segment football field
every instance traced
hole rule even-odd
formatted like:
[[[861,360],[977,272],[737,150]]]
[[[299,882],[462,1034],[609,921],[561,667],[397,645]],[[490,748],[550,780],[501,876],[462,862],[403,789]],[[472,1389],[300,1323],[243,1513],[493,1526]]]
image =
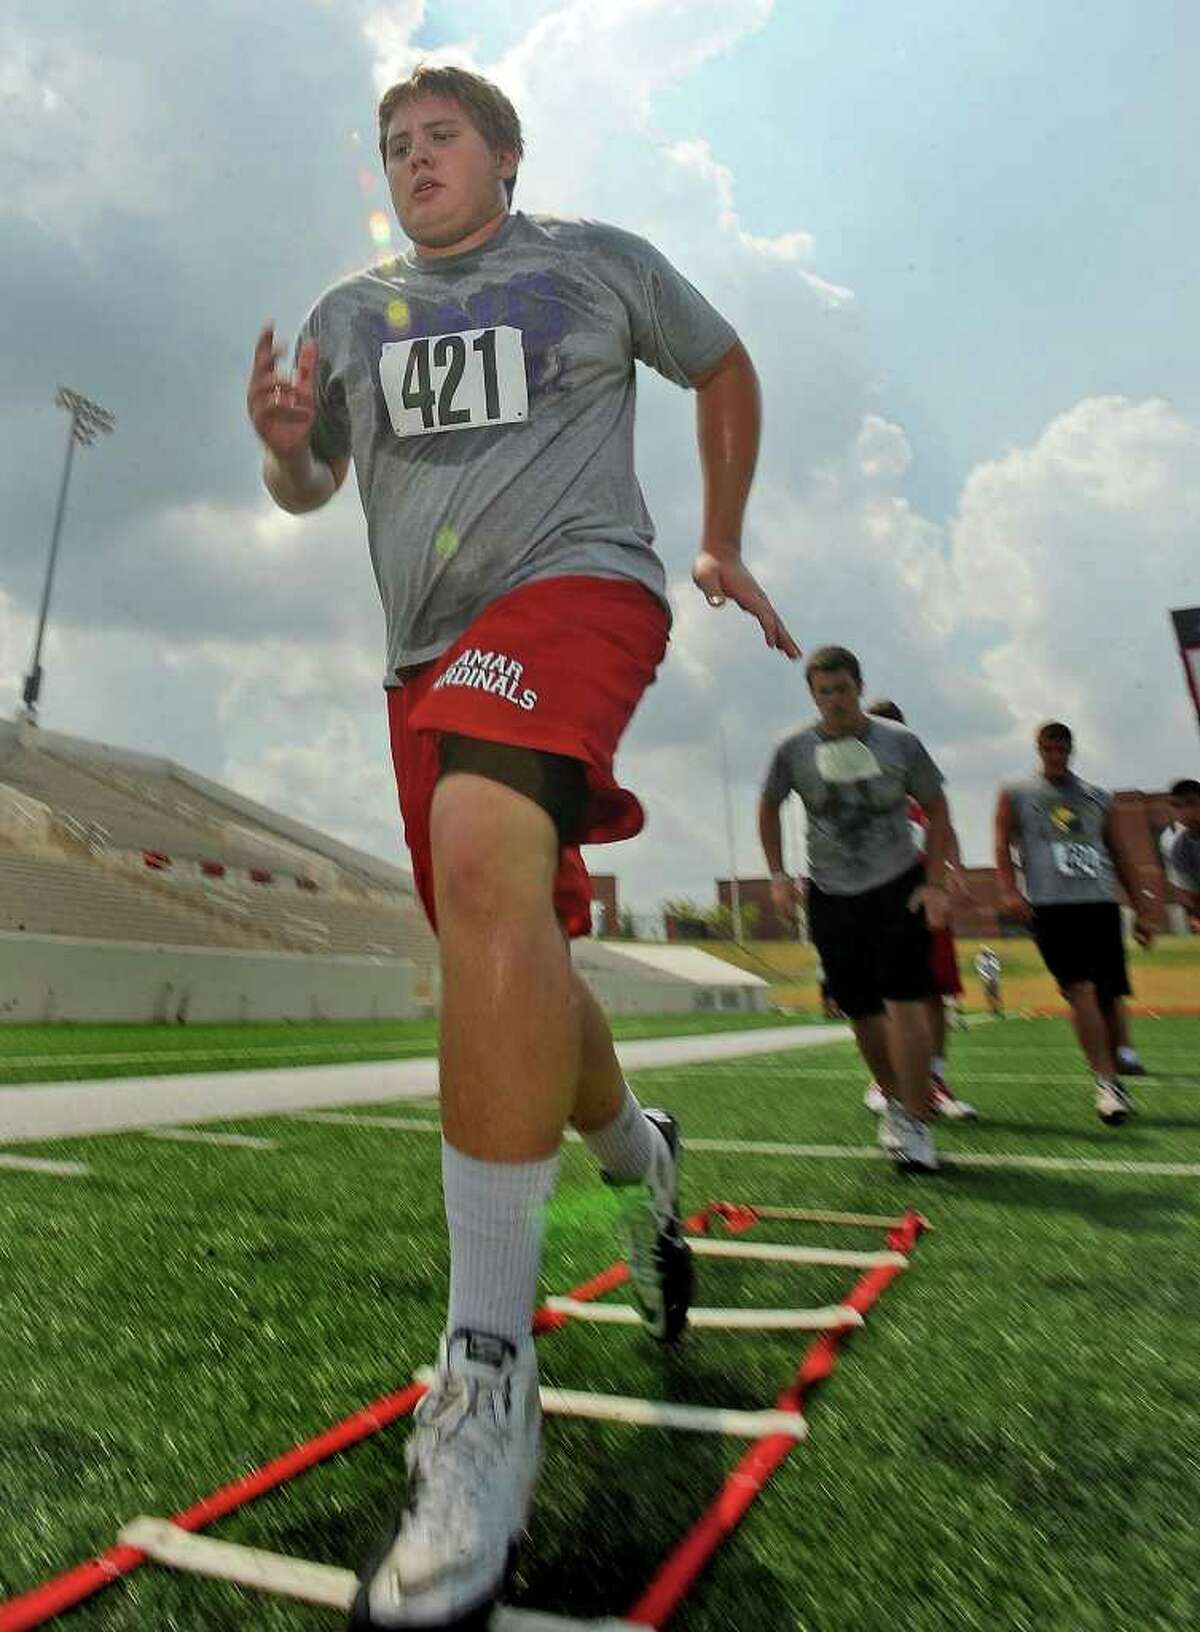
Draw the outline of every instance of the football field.
[[[683,1204],[690,1213],[715,1200],[889,1214],[917,1207],[932,1224],[810,1403],[810,1437],[788,1457],[669,1623],[687,1632],[926,1632],[945,1628],[1133,1632],[1200,1626],[1200,1348],[1200,1020],[1141,1020],[1136,1038],[1153,1076],[1133,1086],[1140,1114],[1121,1129],[1102,1127],[1064,1021],[1011,1019],[952,1036],[952,1086],[982,1111],[978,1124],[938,1125],[942,1174],[902,1180],[877,1155],[861,1070],[848,1043],[633,1074],[640,1098],[675,1110],[684,1130]],[[74,1173],[0,1168],[0,1599],[106,1550],[136,1513],[173,1514],[406,1383],[435,1353],[447,1274],[434,1103],[404,1101],[325,1121],[303,1113],[203,1125],[229,1144],[127,1133],[19,1147],[20,1156],[79,1166]],[[625,1614],[746,1450],[743,1442],[658,1429],[548,1419],[538,1500],[509,1601],[577,1618]],[[539,1339],[543,1384],[745,1409],[768,1408],[793,1376],[809,1334],[699,1331],[665,1354],[630,1327],[574,1324]],[[210,1535],[344,1568],[358,1564],[385,1524],[401,1482],[403,1420],[213,1525]],[[340,1625],[337,1614],[146,1565],[98,1594],[60,1624],[106,1632],[302,1632]],[[614,1203],[579,1144],[568,1144],[549,1220],[542,1288],[562,1294],[620,1258]],[[698,1302],[762,1307],[837,1304],[857,1279],[856,1269],[700,1259]],[[879,1230],[762,1220],[745,1239],[872,1250],[883,1245]]]

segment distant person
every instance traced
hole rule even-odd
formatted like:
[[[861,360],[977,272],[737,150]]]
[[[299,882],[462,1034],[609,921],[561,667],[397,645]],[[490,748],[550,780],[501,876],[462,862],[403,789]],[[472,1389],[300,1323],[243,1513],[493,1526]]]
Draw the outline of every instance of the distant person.
[[[945,865],[953,840],[941,773],[918,738],[903,725],[867,716],[862,707],[862,676],[858,658],[845,647],[827,646],[813,654],[805,673],[818,717],[785,739],[773,754],[758,807],[759,833],[770,874],[772,902],[783,917],[794,921],[801,890],[783,868],[780,806],[795,791],[808,813],[808,925],[825,970],[831,996],[852,1023],[860,1052],[888,1101],[880,1122],[880,1143],[899,1167],[917,1172],[934,1172],[939,1164],[929,1124],[931,1044],[927,1006],[931,990],[931,933],[947,924]],[[922,862],[908,821],[907,796],[918,798],[929,819],[927,851]]]
[[[998,954],[987,945],[980,947],[974,961],[974,968],[981,985],[989,1012],[996,1018],[1005,1018],[1001,992],[1002,965]]]
[[[1124,1122],[1135,1106],[1119,1075],[1136,1073],[1141,1064],[1129,1040],[1122,1000],[1130,993],[1117,885],[1119,878],[1134,909],[1134,936],[1143,947],[1152,941],[1152,927],[1145,916],[1135,868],[1124,851],[1112,817],[1112,794],[1077,777],[1069,768],[1074,738],[1065,723],[1049,722],[1036,735],[1039,774],[1001,789],[995,815],[996,864],[1001,888],[1000,910],[1031,927],[1041,955],[1070,1007],[1075,1034],[1095,1078],[1095,1106],[1100,1119],[1109,1126]],[[1016,887],[1014,852],[1024,875],[1024,894]]]
[[[951,1092],[947,1079],[948,1033],[947,1003],[956,1001],[963,992],[952,922],[932,934],[931,971],[933,990],[927,1001],[932,1048],[930,1093],[934,1114],[954,1120],[974,1120],[978,1114],[974,1105],[959,1099]],[[919,801],[909,797],[908,814],[918,852],[923,855],[926,841],[927,818]],[[868,715],[906,725],[907,721],[899,706],[891,699],[878,699],[867,708]],[[961,882],[961,859],[956,838],[951,828],[951,847],[947,856],[946,873],[948,884]],[[886,1098],[877,1082],[871,1081],[864,1096],[867,1107],[879,1115],[885,1109]]]
[[[1173,784],[1168,793],[1173,824],[1161,834],[1160,849],[1166,875],[1177,903],[1183,907],[1188,918],[1200,933],[1200,875],[1200,780],[1182,779]]]
[[[264,451],[264,484],[281,509],[299,514],[324,507],[354,467],[387,623],[386,691],[393,761],[416,887],[439,942],[442,977],[439,1061],[442,1181],[450,1247],[449,1305],[433,1383],[417,1408],[406,1452],[409,1479],[389,1542],[363,1572],[350,1623],[357,1628],[447,1628],[484,1613],[502,1591],[512,1541],[524,1528],[538,1474],[541,1417],[532,1331],[545,1217],[568,1120],[621,1193],[632,1293],[651,1336],[672,1342],[685,1326],[692,1268],[678,1213],[679,1136],[673,1117],[643,1110],[622,1076],[605,1015],[572,969],[568,937],[588,933],[590,888],[579,845],[630,839],[644,824],[639,800],[616,782],[612,758],[665,653],[670,625],[665,575],[633,464],[636,362],[693,391],[705,513],[693,578],[710,606],[734,602],[759,620],[768,646],[794,659],[800,652],[741,558],[742,523],[760,436],[757,374],[734,329],[658,250],[642,238],[596,221],[527,215],[510,207],[523,147],[519,116],[499,87],[459,67],[427,67],[388,89],[378,108],[379,154],[409,250],[338,282],[318,299],[302,327],[294,374],[283,370],[270,326],[258,337],[246,404]],[[378,1198],[392,1229],[402,1228],[403,1196]],[[281,265],[293,266],[300,232],[279,246]]]

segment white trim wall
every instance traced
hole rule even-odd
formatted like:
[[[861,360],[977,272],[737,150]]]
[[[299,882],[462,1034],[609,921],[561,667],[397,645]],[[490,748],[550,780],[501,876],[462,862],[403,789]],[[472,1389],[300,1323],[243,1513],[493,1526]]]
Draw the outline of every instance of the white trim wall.
[[[410,960],[216,948],[199,948],[131,942],[105,942],[0,931],[0,1025],[73,1021],[159,1023],[406,1019],[427,1011],[415,996],[416,968]]]

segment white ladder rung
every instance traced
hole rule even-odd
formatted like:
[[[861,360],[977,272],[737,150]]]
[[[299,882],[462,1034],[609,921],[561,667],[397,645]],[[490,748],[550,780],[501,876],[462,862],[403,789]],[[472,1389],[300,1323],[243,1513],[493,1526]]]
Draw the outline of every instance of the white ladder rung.
[[[906,1268],[909,1261],[903,1253],[890,1251],[863,1252],[787,1245],[778,1243],[716,1240],[705,1237],[687,1236],[688,1243],[695,1256],[769,1262],[861,1268],[891,1267]]]
[[[690,1329],[782,1331],[792,1330],[821,1331],[857,1328],[864,1324],[862,1314],[848,1306],[840,1305],[805,1309],[763,1308],[716,1308],[694,1307],[689,1311],[688,1324]],[[546,1298],[544,1307],[551,1312],[587,1322],[621,1325],[638,1325],[642,1323],[641,1313],[632,1305],[583,1302],[564,1297]]]
[[[139,1549],[157,1562],[178,1569],[305,1602],[348,1611],[358,1586],[354,1572],[308,1560],[297,1559],[193,1534],[161,1518],[141,1516],[124,1526],[118,1538],[122,1543]]]
[[[818,1223],[843,1226],[880,1227],[897,1228],[904,1226],[905,1218],[850,1212],[756,1204],[750,1203],[747,1208],[760,1219]]]
[[[756,1439],[773,1434],[785,1434],[802,1441],[808,1434],[808,1423],[799,1413],[775,1410],[748,1411],[734,1408],[693,1406],[634,1397],[543,1387],[540,1391],[541,1405],[547,1414],[614,1422],[634,1426],[670,1428],[683,1431],[721,1434]],[[435,1375],[432,1368],[422,1368],[415,1373],[416,1381],[430,1385]]]
[[[118,1538],[122,1544],[137,1548],[156,1562],[180,1570],[307,1603],[348,1611],[359,1586],[354,1572],[310,1561],[288,1557],[187,1532],[165,1519],[142,1516],[125,1525]],[[488,1632],[557,1632],[566,1628],[588,1628],[595,1632],[638,1632],[634,1624],[621,1619],[583,1620],[498,1606],[490,1618]]]

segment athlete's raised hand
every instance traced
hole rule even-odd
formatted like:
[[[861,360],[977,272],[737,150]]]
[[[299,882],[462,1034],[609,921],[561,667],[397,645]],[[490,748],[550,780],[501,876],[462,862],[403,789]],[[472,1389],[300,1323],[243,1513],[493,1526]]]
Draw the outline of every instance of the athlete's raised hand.
[[[317,343],[310,339],[301,346],[294,375],[279,370],[278,366],[282,353],[275,343],[273,326],[267,325],[259,336],[255,348],[247,395],[247,410],[255,431],[266,447],[281,459],[289,459],[308,447],[315,417],[315,372],[317,357]]]
[[[781,651],[790,661],[802,656],[800,647],[793,639],[767,596],[738,555],[721,555],[702,549],[693,565],[692,578],[711,607],[720,608],[729,599],[760,622],[768,647]]]

